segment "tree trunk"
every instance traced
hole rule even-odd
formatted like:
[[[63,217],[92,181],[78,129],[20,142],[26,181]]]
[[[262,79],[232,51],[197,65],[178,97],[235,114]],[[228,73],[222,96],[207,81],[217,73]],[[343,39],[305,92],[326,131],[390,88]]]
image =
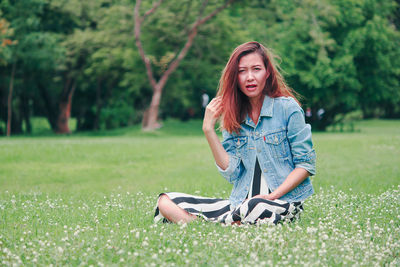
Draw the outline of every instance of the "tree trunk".
[[[12,114],[11,129],[11,133],[16,134],[22,134],[23,132],[22,125],[22,121],[20,117],[20,114],[14,110],[13,109]]]
[[[194,39],[197,34],[197,28],[193,28],[190,34],[189,33],[188,39],[183,48],[175,60],[171,63],[158,82],[153,88],[153,94],[151,103],[148,112],[149,112],[147,117],[148,121],[144,121],[142,125],[146,125],[142,130],[149,131],[154,130],[160,128],[160,124],[157,122],[159,107],[161,99],[162,91],[168,80],[170,76],[176,69],[179,65],[181,61],[186,55],[189,49],[192,45]]]
[[[60,134],[70,134],[71,132],[69,128],[69,121],[71,113],[72,98],[76,87],[76,83],[75,80],[73,84],[70,88],[70,85],[69,87],[71,80],[68,80],[61,95],[59,105],[59,114],[57,122],[57,133]]]
[[[157,122],[159,107],[160,102],[162,93],[162,88],[158,86],[157,85],[154,91],[149,109],[146,112],[145,116],[143,117],[143,121],[142,126],[144,131],[149,131],[160,128],[161,125]]]
[[[44,102],[46,111],[47,118],[50,124],[52,130],[55,132],[57,131],[57,109],[55,108],[54,107],[52,100],[49,94],[46,89],[41,82],[40,83],[39,81],[37,85]]]
[[[22,118],[25,123],[25,131],[30,134],[31,132],[32,134],[32,128],[30,120],[30,115],[29,100],[29,96],[27,96],[26,92],[23,92],[21,96],[21,104],[20,108],[22,116]]]
[[[101,83],[102,79],[100,77],[97,79],[96,94],[96,111],[94,123],[94,128],[95,130],[99,130],[100,128],[100,117],[102,105],[101,92]]]
[[[12,66],[11,78],[10,81],[8,99],[7,103],[8,107],[8,111],[7,126],[7,136],[10,136],[11,134],[11,130],[12,112],[12,99],[14,80],[16,66],[16,62],[14,62]]]

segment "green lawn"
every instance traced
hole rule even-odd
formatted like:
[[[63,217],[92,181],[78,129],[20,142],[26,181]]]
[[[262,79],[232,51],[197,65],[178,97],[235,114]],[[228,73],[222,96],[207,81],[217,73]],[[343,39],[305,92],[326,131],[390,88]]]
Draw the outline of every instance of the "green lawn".
[[[55,136],[50,134],[33,137],[0,138],[0,265],[24,264],[57,265],[204,265],[275,265],[280,264],[303,265],[400,265],[400,120],[386,121],[372,120],[359,122],[354,133],[314,133],[313,138],[317,155],[317,174],[312,180],[316,193],[306,204],[302,218],[295,223],[276,226],[258,226],[226,227],[200,221],[186,225],[153,225],[152,216],[157,194],[164,191],[177,191],[208,196],[228,197],[232,187],[218,174],[205,139],[201,134],[201,121],[180,122],[168,120],[160,131],[153,133],[144,133],[137,127],[95,133],[86,133],[69,136]]]

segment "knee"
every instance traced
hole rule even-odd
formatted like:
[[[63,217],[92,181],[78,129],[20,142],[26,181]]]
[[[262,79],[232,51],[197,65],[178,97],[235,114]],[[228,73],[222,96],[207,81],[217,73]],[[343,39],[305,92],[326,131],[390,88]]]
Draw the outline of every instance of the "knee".
[[[169,197],[166,195],[164,194],[160,196],[158,200],[158,207],[161,213],[162,210],[163,211],[167,210],[170,206],[171,201]]]

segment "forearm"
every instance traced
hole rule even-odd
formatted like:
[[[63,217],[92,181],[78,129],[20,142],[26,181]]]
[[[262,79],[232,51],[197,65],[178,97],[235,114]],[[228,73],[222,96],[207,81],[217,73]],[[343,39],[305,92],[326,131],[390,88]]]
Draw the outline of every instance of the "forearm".
[[[222,97],[216,97],[207,105],[204,117],[203,124],[202,128],[208,142],[217,165],[222,169],[225,170],[229,167],[229,155],[224,149],[215,131],[215,124],[218,119],[221,115],[223,108],[222,102]]]
[[[229,156],[227,152],[224,149],[214,129],[208,129],[203,127],[203,130],[211,150],[216,163],[220,168],[224,170],[228,168],[229,162]]]
[[[283,196],[295,188],[302,182],[310,175],[308,171],[302,168],[295,168],[287,177],[283,183],[271,193],[268,195],[268,199],[277,199]]]

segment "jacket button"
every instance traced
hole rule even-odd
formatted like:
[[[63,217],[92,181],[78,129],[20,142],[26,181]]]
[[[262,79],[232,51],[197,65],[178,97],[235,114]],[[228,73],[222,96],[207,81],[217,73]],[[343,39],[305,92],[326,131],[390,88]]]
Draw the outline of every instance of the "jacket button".
[[[267,169],[264,169],[264,172],[267,172]]]
[[[261,151],[262,150],[258,149],[257,152],[260,153]]]

